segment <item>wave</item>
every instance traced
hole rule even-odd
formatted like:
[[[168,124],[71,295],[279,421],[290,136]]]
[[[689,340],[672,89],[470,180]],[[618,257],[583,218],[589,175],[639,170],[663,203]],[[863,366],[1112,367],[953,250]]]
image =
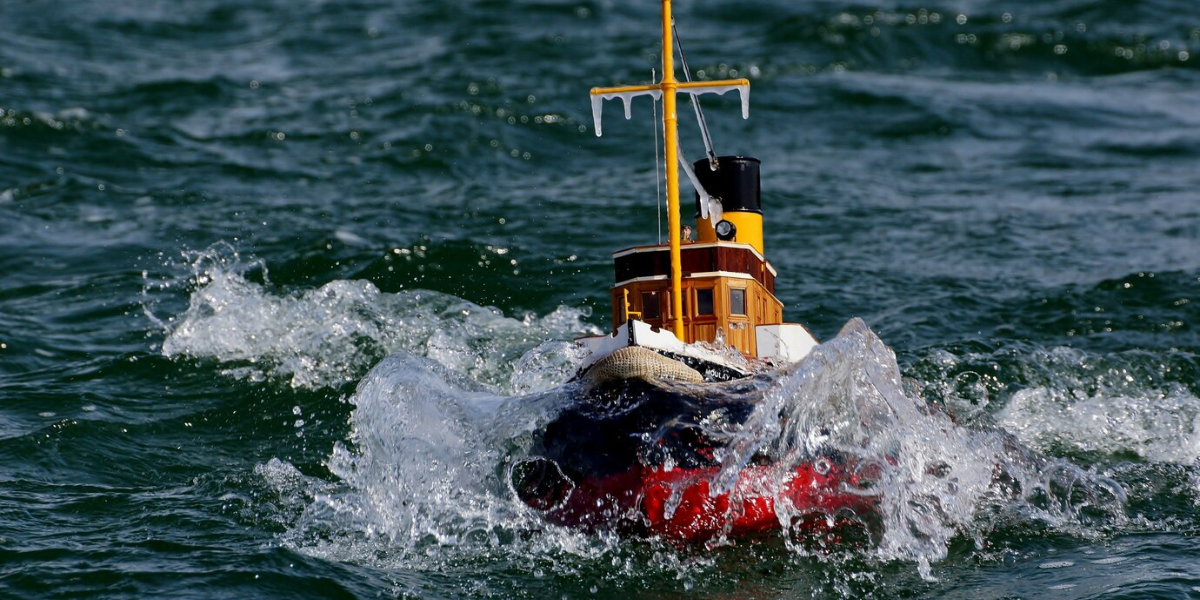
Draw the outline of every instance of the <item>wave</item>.
[[[314,478],[298,486],[289,464],[275,460],[259,468],[264,479],[283,493],[302,494],[308,499],[303,509],[291,515],[284,542],[300,551],[328,558],[411,568],[443,568],[447,564],[499,555],[536,557],[546,553],[564,556],[565,564],[617,558],[624,550],[615,535],[603,533],[591,536],[549,525],[517,499],[508,482],[508,469],[533,451],[539,430],[579,396],[580,390],[563,383],[525,395],[506,396],[472,387],[437,361],[402,353],[384,359],[364,378],[349,401],[355,406],[349,439],[336,445],[327,463],[334,481]],[[920,398],[901,378],[894,354],[861,321],[855,320],[796,367],[743,386],[723,387],[719,393],[747,396],[757,408],[741,428],[721,431],[732,439],[714,487],[728,487],[754,454],[766,452],[786,465],[802,460],[818,447],[852,456],[872,474],[881,512],[872,544],[861,552],[877,560],[915,561],[924,577],[930,576],[930,563],[944,559],[954,538],[982,540],[996,531],[1033,523],[1054,531],[1086,535],[1124,522],[1125,491],[1119,484],[1095,472],[1034,452],[1002,430],[964,426]],[[552,380],[577,358],[564,346],[549,351],[539,346],[517,371],[521,377]],[[801,516],[780,505],[778,516],[784,527],[783,543],[796,555],[806,555],[811,548],[790,525]],[[660,551],[691,557],[690,551],[658,544]]]
[[[1088,76],[1100,76],[1149,70],[1196,68],[1195,53],[1200,47],[1198,30],[1158,16],[1162,3],[1143,3],[1133,7],[1124,3],[1103,2],[1081,7],[1047,5],[984,10],[890,7],[839,7],[838,11],[821,4],[775,12],[773,18],[755,21],[771,23],[763,35],[785,60],[772,59],[759,68],[764,74],[826,70],[877,70],[952,69],[999,75],[1021,73],[1061,73]],[[802,55],[808,59],[798,66],[785,58]]]
[[[448,294],[428,291],[382,292],[366,281],[335,280],[315,289],[288,292],[273,285],[264,264],[220,244],[188,256],[186,276],[147,283],[146,311],[165,331],[161,352],[168,358],[216,362],[225,376],[313,390],[357,383],[347,430],[315,475],[278,458],[258,466],[257,474],[278,500],[263,509],[282,524],[284,544],[316,557],[434,570],[487,557],[560,555],[567,565],[625,557],[630,548],[612,533],[587,534],[550,525],[517,499],[509,483],[509,468],[535,452],[540,430],[581,395],[568,380],[583,356],[568,337],[597,330],[584,322],[585,312],[561,307],[546,315],[512,318]],[[801,364],[719,392],[747,398],[756,407],[740,428],[718,431],[730,441],[713,484],[725,490],[755,455],[771,455],[789,466],[823,448],[849,457],[871,473],[871,489],[881,497],[879,516],[868,524],[870,545],[849,551],[873,560],[915,562],[926,578],[961,539],[983,548],[1019,530],[1092,537],[1114,529],[1162,525],[1132,524],[1127,514],[1129,484],[1144,488],[1151,471],[1083,468],[1077,464],[1116,463],[1132,455],[1152,470],[1180,466],[1170,477],[1186,489],[1189,463],[1200,459],[1200,400],[1172,374],[1173,362],[1138,353],[1099,356],[1065,348],[937,349],[911,366],[913,379],[903,378],[894,353],[861,321],[853,320]],[[785,531],[779,539],[793,556],[810,556],[795,514],[782,504],[776,513]],[[165,320],[153,298],[165,291],[177,296],[185,290],[186,304]],[[652,542],[653,547],[691,565],[691,551]],[[998,362],[1008,378],[989,377],[987,367]]]
[[[358,381],[370,364],[399,351],[430,359],[481,386],[503,391],[526,390],[536,384],[521,375],[514,378],[514,364],[531,347],[599,331],[584,322],[587,312],[562,306],[543,316],[528,313],[518,318],[506,317],[499,309],[478,305],[451,295],[424,289],[385,293],[366,280],[334,280],[313,290],[289,292],[272,287],[267,270],[261,261],[242,257],[231,245],[222,243],[203,251],[186,253],[188,276],[147,281],[146,313],[166,334],[160,350],[164,356],[216,361],[227,376],[253,380],[277,379],[295,388],[316,389]],[[187,307],[177,315],[161,318],[154,314],[161,294],[183,286],[187,291]]]
[[[1016,344],[999,348],[958,351],[937,350],[915,363],[925,393],[964,421],[999,426],[1025,443],[1044,452],[1102,464],[1115,464],[1132,458],[1142,462],[1188,465],[1200,460],[1200,400],[1192,387],[1197,357],[1183,350],[1152,354],[1138,349],[1104,355],[1069,347],[1033,348]]]

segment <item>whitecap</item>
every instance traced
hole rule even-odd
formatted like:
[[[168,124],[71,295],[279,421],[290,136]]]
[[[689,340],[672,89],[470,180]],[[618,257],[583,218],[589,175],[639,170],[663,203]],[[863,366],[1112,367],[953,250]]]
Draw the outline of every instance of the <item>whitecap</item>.
[[[543,316],[507,317],[497,308],[483,307],[448,294],[425,290],[406,290],[396,293],[384,293],[367,280],[335,280],[316,289],[288,291],[248,279],[247,271],[266,269],[257,261],[244,259],[225,244],[189,256],[188,305],[182,313],[166,319],[158,318],[148,305],[147,314],[165,329],[161,351],[165,356],[217,360],[226,375],[255,381],[270,378],[284,380],[292,387],[310,389],[356,382],[372,363],[389,354],[402,351],[431,359],[497,391],[507,391],[515,383],[531,390],[531,375],[513,371],[524,352],[547,340],[563,340],[599,331],[583,321],[589,312],[562,306]],[[179,283],[169,281],[146,284],[165,290]]]

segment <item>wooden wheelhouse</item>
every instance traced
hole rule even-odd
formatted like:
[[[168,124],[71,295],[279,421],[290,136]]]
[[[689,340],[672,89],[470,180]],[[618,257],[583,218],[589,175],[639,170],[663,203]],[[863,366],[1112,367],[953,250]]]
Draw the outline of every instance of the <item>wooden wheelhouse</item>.
[[[710,242],[684,243],[681,249],[684,342],[714,342],[721,338],[750,358],[757,356],[756,326],[782,323],[783,304],[774,296],[776,271],[752,245],[718,240]],[[612,319],[614,331],[632,317],[655,327],[669,327],[674,316],[671,294],[669,245],[631,247],[613,254],[616,282],[612,289],[613,306]]]

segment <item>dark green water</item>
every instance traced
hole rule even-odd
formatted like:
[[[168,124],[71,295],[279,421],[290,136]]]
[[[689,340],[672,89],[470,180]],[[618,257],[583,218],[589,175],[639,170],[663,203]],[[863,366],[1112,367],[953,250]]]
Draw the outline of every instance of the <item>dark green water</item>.
[[[905,389],[862,391],[851,375],[890,364],[864,331],[830,346],[824,366],[776,381],[774,396],[833,410],[824,400],[943,406],[955,421],[898,413],[876,433],[907,453],[902,468],[940,459],[951,477],[914,472],[890,489],[895,526],[878,546],[815,551],[774,538],[701,550],[544,528],[504,487],[505,462],[521,453],[522,428],[554,410],[552,387],[577,359],[562,342],[605,325],[613,249],[657,241],[652,106],[643,98],[628,123],[609,105],[602,139],[594,137],[587,94],[591,86],[648,81],[657,63],[658,4],[651,2],[118,1],[4,1],[0,10],[0,598],[656,598],[686,596],[717,598],[1183,598],[1200,596],[1200,24],[1193,1],[726,2],[678,0],[676,15],[692,66],[702,78],[749,77],[752,118],[742,122],[731,96],[705,106],[718,150],[763,159],[767,250],[788,315],[828,341],[854,316],[895,351]],[[1024,492],[1006,494],[988,479],[999,463],[1019,474]],[[684,150],[699,159],[699,137],[685,120]]]

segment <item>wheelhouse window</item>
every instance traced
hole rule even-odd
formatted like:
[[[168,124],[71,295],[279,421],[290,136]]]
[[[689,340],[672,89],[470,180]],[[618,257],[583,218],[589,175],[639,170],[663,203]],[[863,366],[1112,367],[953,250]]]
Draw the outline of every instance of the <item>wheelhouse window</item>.
[[[657,320],[661,318],[661,307],[658,292],[644,292],[641,294],[642,314],[644,320]]]
[[[714,315],[714,292],[712,288],[706,289],[696,289],[696,316]]]
[[[734,315],[746,315],[746,304],[745,289],[737,288],[730,288],[730,313]]]

